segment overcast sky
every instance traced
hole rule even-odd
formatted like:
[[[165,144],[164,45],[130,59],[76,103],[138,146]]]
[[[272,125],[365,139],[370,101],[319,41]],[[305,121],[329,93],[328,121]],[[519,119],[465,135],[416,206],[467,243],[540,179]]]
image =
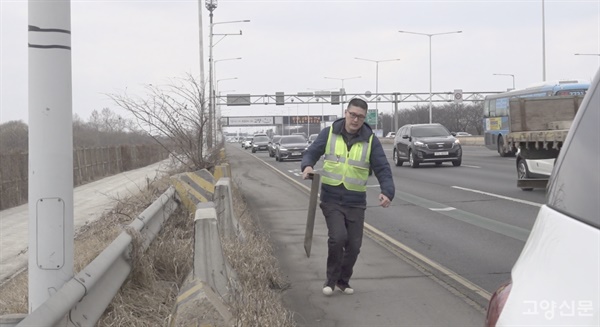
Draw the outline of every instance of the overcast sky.
[[[214,46],[214,60],[241,57],[243,59],[217,62],[217,80],[237,77],[237,79],[219,81],[219,88],[226,93],[273,94],[277,92],[294,93],[340,88],[342,82],[323,77],[344,78],[362,76],[344,81],[347,93],[375,92],[376,63],[353,59],[359,57],[374,60],[402,59],[379,64],[379,92],[429,92],[429,37],[398,33],[402,30],[424,33],[436,33],[463,30],[461,34],[440,35],[432,37],[433,92],[450,92],[457,88],[467,92],[501,91],[512,87],[512,77],[492,74],[514,74],[517,89],[542,81],[542,0],[485,1],[392,1],[308,1],[274,0],[268,1],[220,0],[214,14],[214,23],[249,19],[250,23],[216,24],[214,33],[237,33],[242,29],[243,35],[227,36]],[[189,73],[199,77],[198,1],[73,0],[71,6],[73,99],[73,111],[86,121],[94,109],[110,108],[124,115],[105,94],[124,92],[142,96],[142,84],[160,85]],[[559,1],[545,0],[546,79],[591,79],[600,65],[599,56],[576,56],[575,53],[600,54],[600,0]],[[27,0],[0,0],[1,40],[1,71],[0,122],[28,119],[27,68]],[[285,107],[265,106],[239,107],[224,110],[225,115],[236,116],[312,113],[340,114],[339,106],[323,105],[294,105]],[[205,62],[208,62],[208,11],[203,7]]]

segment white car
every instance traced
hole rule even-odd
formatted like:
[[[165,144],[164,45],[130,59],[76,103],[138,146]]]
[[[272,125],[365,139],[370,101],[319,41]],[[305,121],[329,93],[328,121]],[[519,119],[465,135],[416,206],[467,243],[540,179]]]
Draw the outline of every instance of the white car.
[[[246,137],[243,142],[242,145],[243,148],[246,149],[251,148],[252,146],[253,137]]]
[[[600,130],[597,125],[600,120],[600,71],[587,93],[574,120],[567,138],[556,161],[556,167],[550,178],[547,191],[546,202],[541,208],[528,239],[511,272],[511,280],[496,291],[489,302],[485,326],[600,326]]]
[[[528,179],[548,179],[551,175],[555,162],[555,158],[547,159],[524,159],[521,155],[521,150],[522,149],[518,148],[516,154],[516,163],[517,175],[519,180]],[[530,187],[522,187],[522,190],[527,191],[534,190]]]

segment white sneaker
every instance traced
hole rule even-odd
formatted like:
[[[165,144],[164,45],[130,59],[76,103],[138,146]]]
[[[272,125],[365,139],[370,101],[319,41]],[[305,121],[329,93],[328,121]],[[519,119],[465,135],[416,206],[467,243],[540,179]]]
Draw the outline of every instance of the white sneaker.
[[[344,286],[339,284],[336,284],[336,285],[340,290],[343,293],[349,295],[353,294],[354,292],[353,288],[348,285]]]
[[[329,296],[333,294],[334,288],[330,287],[332,286],[325,285],[322,291],[324,295]]]

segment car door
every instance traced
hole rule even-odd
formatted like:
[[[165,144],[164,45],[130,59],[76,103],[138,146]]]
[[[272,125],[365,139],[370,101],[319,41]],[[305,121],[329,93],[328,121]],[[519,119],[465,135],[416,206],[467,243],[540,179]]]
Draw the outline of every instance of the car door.
[[[404,126],[396,136],[398,140],[398,151],[401,158],[408,160],[408,152],[409,138],[405,138],[402,136],[409,135],[410,135],[410,130],[411,130],[410,126]]]

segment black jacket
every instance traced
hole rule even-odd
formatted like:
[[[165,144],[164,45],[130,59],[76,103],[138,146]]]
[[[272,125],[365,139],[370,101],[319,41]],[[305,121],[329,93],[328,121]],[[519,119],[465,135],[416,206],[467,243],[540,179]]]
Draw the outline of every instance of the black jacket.
[[[319,134],[317,138],[309,147],[303,156],[301,166],[302,172],[307,165],[313,167],[319,159],[325,152],[329,131],[333,127],[333,133],[343,135],[348,147],[358,142],[368,142],[370,137],[373,132],[371,128],[368,124],[364,123],[357,135],[350,140],[346,137],[347,133],[344,130],[345,119],[342,118],[335,121],[331,127],[324,128]],[[390,166],[385,155],[384,150],[378,138],[374,135],[373,139],[370,158],[370,168],[374,173],[380,185],[381,193],[387,196],[391,201],[394,197],[395,193],[395,188],[392,174]],[[322,184],[321,191],[321,202],[334,203],[346,206],[359,207],[366,207],[366,192],[359,192],[346,189],[343,185],[333,186]]]

